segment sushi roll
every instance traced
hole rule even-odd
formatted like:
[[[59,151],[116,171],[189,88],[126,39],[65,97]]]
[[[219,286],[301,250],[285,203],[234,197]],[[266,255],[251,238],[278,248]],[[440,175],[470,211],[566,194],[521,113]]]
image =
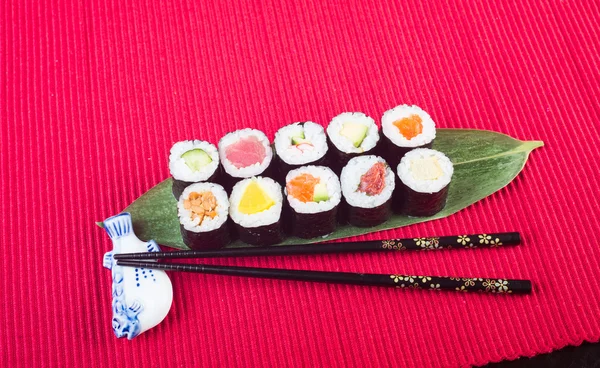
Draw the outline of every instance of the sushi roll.
[[[247,244],[264,246],[278,243],[283,240],[283,232],[281,222],[282,203],[283,199],[281,186],[272,179],[264,177],[252,177],[254,178],[245,179],[236,183],[232,190],[230,197],[230,215],[240,239]]]
[[[316,165],[323,164],[328,150],[326,135],[322,126],[313,122],[308,121],[295,123],[285,126],[278,130],[274,140],[276,155],[277,180],[283,185],[287,174],[290,170],[309,164]]]
[[[384,113],[381,120],[383,136],[384,156],[388,163],[395,168],[399,163],[402,157],[409,151],[416,148],[431,148],[433,142],[436,136],[436,130],[434,121],[427,113],[417,106],[400,105]]]
[[[391,215],[392,197],[395,186],[395,180],[393,172],[384,159],[378,156],[369,155],[352,158],[343,169],[341,175],[341,184],[342,192],[346,206],[345,214],[347,222],[354,226],[363,227],[376,226],[388,220]]]
[[[216,181],[219,173],[219,155],[216,147],[208,142],[197,140],[192,141],[183,141],[175,143],[170,150],[169,165],[170,174],[173,178],[172,192],[176,199],[180,197],[184,189],[195,182]]]
[[[286,208],[289,215],[291,234],[301,238],[312,238],[329,234],[335,230],[337,223],[337,212],[341,197],[341,191],[339,179],[331,169],[321,166],[305,166],[300,168],[292,170],[287,174],[285,191],[287,203]]]
[[[394,210],[407,215],[421,217],[434,215],[443,209],[446,203],[449,185],[454,171],[452,162],[441,152],[430,149],[416,149],[407,153],[402,159],[397,168],[397,173],[399,180],[397,193],[394,199]]]
[[[360,112],[345,112],[333,118],[326,129],[329,142],[330,142],[329,161],[333,170],[339,174],[341,170],[348,162],[351,158],[365,154],[373,154],[380,139],[378,128],[372,118]]]
[[[224,171],[223,177],[221,183],[229,193],[234,184],[243,179],[259,175],[268,176],[268,172],[273,156],[273,152],[267,137],[263,132],[255,129],[246,128],[241,130],[235,131],[227,134],[219,141],[218,146],[219,155]]]
[[[185,189],[179,199],[177,207],[181,233],[184,243],[192,249],[216,249],[221,248],[230,243],[230,237],[227,225],[229,206],[227,195],[223,187],[217,184],[205,182],[207,183],[196,183],[189,186]]]

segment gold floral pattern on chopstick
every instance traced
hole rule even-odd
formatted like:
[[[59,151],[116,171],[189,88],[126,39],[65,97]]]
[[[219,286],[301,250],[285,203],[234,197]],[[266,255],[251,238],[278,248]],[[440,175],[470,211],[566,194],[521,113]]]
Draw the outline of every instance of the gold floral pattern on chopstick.
[[[511,282],[505,279],[462,278],[452,277],[415,276],[408,275],[391,274],[389,277],[390,282],[398,288],[421,288],[431,290],[447,290],[463,292],[507,293],[508,294],[513,293]],[[517,287],[522,287],[522,285]]]
[[[382,243],[382,247],[383,249],[394,250],[406,250],[406,249],[400,241],[392,240],[383,240]]]
[[[381,248],[385,250],[396,250],[400,251],[409,250],[431,250],[461,248],[468,249],[479,248],[493,248],[505,245],[514,245],[519,244],[520,239],[517,233],[504,233],[492,234],[482,233],[480,234],[468,234],[455,236],[435,237],[418,237],[406,239],[393,239],[381,241]]]
[[[439,249],[440,247],[439,238],[435,237],[431,237],[429,238],[417,238],[413,239],[418,247],[423,248],[421,249],[428,250]]]

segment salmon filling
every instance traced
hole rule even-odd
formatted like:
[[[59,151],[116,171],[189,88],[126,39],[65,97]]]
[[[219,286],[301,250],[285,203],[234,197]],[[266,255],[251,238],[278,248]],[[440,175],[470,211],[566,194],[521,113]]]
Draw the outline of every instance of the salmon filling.
[[[423,129],[422,118],[418,115],[415,114],[408,117],[403,118],[396,121],[392,124],[398,129],[402,136],[408,140],[412,139],[422,133]]]
[[[370,196],[379,195],[383,190],[385,186],[385,173],[386,169],[384,163],[380,162],[377,162],[364,174],[361,177],[358,189],[358,191],[362,192]]]
[[[320,179],[313,176],[313,175],[304,173],[287,182],[286,189],[289,194],[300,201],[305,203],[313,201],[314,199],[315,186],[320,182]]]
[[[185,209],[190,210],[191,214],[191,219],[195,220],[199,217],[199,225],[202,224],[203,220],[208,217],[212,219],[216,217],[217,215],[216,209],[217,205],[217,201],[215,196],[210,192],[192,192],[189,196],[183,203]]]

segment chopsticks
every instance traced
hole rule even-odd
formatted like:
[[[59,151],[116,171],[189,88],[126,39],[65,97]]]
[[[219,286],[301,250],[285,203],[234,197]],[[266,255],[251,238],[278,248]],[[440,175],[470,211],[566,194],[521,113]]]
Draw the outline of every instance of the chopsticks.
[[[413,289],[444,290],[466,292],[479,292],[504,294],[529,294],[532,289],[531,281],[514,279],[449,277],[433,276],[417,276],[394,274],[378,274],[261,268],[230,266],[220,266],[201,264],[159,263],[155,260],[167,259],[262,256],[336,253],[450,249],[465,248],[490,248],[520,244],[521,238],[518,232],[478,234],[437,237],[395,239],[389,240],[344,242],[319,245],[309,244],[275,247],[251,248],[234,248],[215,250],[206,250],[130,253],[115,254],[114,258],[120,266],[209,274],[303,281],[372,286],[382,286]]]
[[[393,274],[372,274],[280,269],[206,265],[198,264],[157,263],[150,261],[118,260],[116,265],[123,266],[156,269],[170,271],[179,271],[206,274],[237,276],[274,279],[344,284],[371,286],[381,286],[413,289],[442,290],[468,292],[478,291],[479,292],[505,294],[527,294],[531,292],[533,286],[529,280],[518,280],[487,278],[460,278],[429,276],[416,276]]]
[[[338,253],[375,252],[419,250],[429,250],[471,248],[488,248],[517,245],[522,241],[519,232],[462,235],[420,238],[412,238],[370,241],[359,241],[322,244],[307,244],[286,246],[241,248],[230,248],[215,250],[201,250],[158,252],[125,253],[113,255],[116,260],[143,260],[207,258],[290,255]]]

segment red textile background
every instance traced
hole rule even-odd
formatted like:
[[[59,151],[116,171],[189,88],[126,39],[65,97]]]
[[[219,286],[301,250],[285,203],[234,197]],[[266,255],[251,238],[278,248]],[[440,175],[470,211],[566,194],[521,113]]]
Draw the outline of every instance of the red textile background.
[[[188,0],[52,1],[5,0],[1,8],[0,170],[2,271],[1,286],[0,365],[5,366],[137,366],[462,366],[532,355],[600,339],[598,184],[600,5],[599,1],[434,1],[278,2],[209,2]],[[522,174],[507,188],[449,218],[369,236],[373,238],[519,230],[524,234],[524,245],[511,249],[391,254],[309,256],[211,261],[223,264],[325,270],[531,278],[536,292],[526,297],[452,294],[172,273],[175,297],[171,312],[162,324],[131,341],[114,338],[111,328],[109,271],[101,267],[102,254],[111,248],[110,240],[93,222],[115,214],[167,175],[167,151],[176,140],[201,138],[216,142],[223,133],[242,127],[260,127],[271,137],[277,128],[293,121],[310,119],[324,124],[339,112],[358,110],[379,118],[384,110],[401,103],[416,103],[430,113],[440,126],[491,129],[522,139],[541,139],[547,146],[534,151]]]

